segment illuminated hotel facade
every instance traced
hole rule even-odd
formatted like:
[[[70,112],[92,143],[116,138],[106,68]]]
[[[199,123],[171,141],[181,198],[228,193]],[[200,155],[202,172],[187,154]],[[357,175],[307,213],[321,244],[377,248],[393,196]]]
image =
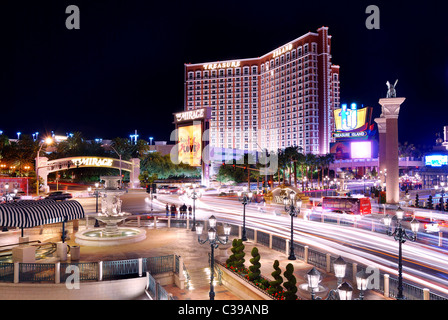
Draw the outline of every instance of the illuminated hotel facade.
[[[191,110],[207,107],[211,108],[211,116],[209,142],[212,147],[257,151],[265,149],[275,151],[294,145],[302,147],[304,153],[325,154],[329,152],[329,145],[332,140],[331,133],[334,127],[333,110],[339,107],[340,102],[339,87],[339,66],[331,64],[331,38],[326,27],[320,27],[316,33],[310,32],[258,58],[254,58],[192,64],[185,64],[185,86],[184,109]]]

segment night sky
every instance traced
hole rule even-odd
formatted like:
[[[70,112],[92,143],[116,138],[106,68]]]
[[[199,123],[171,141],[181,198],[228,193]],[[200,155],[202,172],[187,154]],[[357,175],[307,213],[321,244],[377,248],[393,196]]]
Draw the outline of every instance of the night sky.
[[[406,97],[399,118],[399,139],[417,144],[435,142],[435,132],[441,132],[447,124],[448,46],[445,11],[439,2],[426,1],[422,2],[395,1],[381,2],[353,1],[168,1],[153,2],[140,0],[108,1],[17,1],[2,2],[1,28],[0,117],[0,130],[12,138],[17,138],[16,132],[28,133],[56,131],[59,135],[80,130],[88,139],[126,137],[138,130],[141,139],[168,140],[173,129],[173,113],[183,110],[183,90],[184,64],[260,56],[310,31],[315,32],[320,26],[328,26],[332,39],[332,62],[341,66],[341,102],[375,107],[374,118],[380,114],[379,99],[385,97],[387,89],[385,82],[399,80],[396,90],[398,96]],[[69,30],[65,27],[66,7],[73,4],[80,8],[80,30]],[[369,4],[376,4],[380,10],[380,30],[368,30],[364,24],[368,16],[365,11]]]

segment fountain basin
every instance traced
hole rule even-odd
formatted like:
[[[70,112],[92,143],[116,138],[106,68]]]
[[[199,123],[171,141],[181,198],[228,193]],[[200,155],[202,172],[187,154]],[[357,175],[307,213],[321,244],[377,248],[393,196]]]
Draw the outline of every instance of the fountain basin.
[[[146,239],[146,231],[141,229],[136,228],[124,227],[119,227],[113,235],[109,235],[105,232],[105,228],[86,229],[75,234],[76,237],[75,242],[81,245],[90,246],[112,246],[125,244],[129,244],[141,241]]]

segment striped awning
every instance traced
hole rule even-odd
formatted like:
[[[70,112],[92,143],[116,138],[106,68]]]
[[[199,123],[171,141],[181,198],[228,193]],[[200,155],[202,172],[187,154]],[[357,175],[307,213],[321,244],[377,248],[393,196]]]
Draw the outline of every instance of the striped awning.
[[[82,205],[78,202],[73,200],[58,202],[51,200],[46,199],[37,201],[31,200],[26,200],[4,204],[0,204],[0,226],[11,227],[28,228],[48,224],[55,223],[77,219],[84,218],[85,214]]]

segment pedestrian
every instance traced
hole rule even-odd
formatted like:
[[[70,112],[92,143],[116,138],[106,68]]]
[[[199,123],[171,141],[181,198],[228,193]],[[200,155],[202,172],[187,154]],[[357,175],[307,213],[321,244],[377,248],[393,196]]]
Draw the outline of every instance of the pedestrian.
[[[171,206],[171,215],[172,217],[176,217],[176,207],[173,203]]]
[[[166,205],[166,217],[168,217],[169,213],[170,212],[168,202]]]
[[[189,205],[188,209],[189,215],[189,217],[192,217],[192,207],[193,206]]]

